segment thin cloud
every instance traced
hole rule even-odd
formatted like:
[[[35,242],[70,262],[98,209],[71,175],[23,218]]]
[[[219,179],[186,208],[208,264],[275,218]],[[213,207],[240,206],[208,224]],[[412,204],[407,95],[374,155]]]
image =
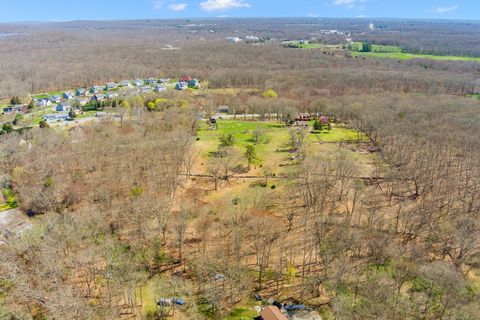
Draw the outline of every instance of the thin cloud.
[[[153,9],[158,10],[159,10],[163,7],[164,1],[162,0],[155,0],[150,2],[152,5]]]
[[[358,5],[356,4],[360,4],[360,9],[364,11],[365,7],[363,3],[364,3],[368,0],[334,0],[333,3],[333,4],[337,6],[342,6],[352,10],[354,8]]]
[[[188,5],[185,3],[173,3],[169,5],[168,8],[173,11],[182,11],[186,9]]]
[[[459,7],[459,5],[453,5],[455,6],[447,7],[438,7],[434,10],[438,13],[441,14],[452,12],[458,9]]]
[[[201,2],[200,5],[201,9],[205,11],[221,11],[238,8],[249,8],[252,6],[251,5],[243,0],[206,0],[208,1]]]

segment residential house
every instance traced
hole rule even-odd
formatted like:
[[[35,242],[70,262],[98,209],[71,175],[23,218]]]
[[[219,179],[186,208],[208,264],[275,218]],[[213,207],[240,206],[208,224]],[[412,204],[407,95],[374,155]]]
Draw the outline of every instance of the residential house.
[[[78,96],[84,96],[86,94],[87,90],[84,88],[77,88],[75,92],[75,95]]]
[[[260,315],[260,319],[265,320],[288,320],[287,318],[281,311],[278,307],[274,306],[266,306],[262,311]]]
[[[59,121],[65,121],[70,120],[68,113],[58,113],[56,114],[48,114],[43,116],[43,120],[48,122]]]
[[[132,85],[131,84],[131,82],[127,80],[124,80],[120,82],[119,86],[123,87],[128,86]]]
[[[72,106],[70,102],[66,101],[66,102],[59,103],[55,108],[56,111],[59,112],[68,112],[72,110]]]
[[[159,81],[159,82],[164,84],[169,82],[171,80],[168,78],[161,78]]]
[[[51,106],[51,102],[49,98],[47,97],[43,98],[38,98],[34,100],[35,104],[39,107]]]
[[[242,41],[242,39],[238,37],[227,37],[225,38],[229,41],[227,42],[234,43],[238,43]]]
[[[155,92],[162,92],[167,90],[166,86],[162,84],[160,85],[156,85],[155,88]]]
[[[68,100],[73,99],[75,95],[74,95],[72,91],[67,91],[63,93],[63,98]]]
[[[229,113],[229,106],[223,105],[225,106],[218,106],[218,112],[221,113]]]
[[[152,87],[148,85],[149,86],[145,86],[141,87],[141,92],[144,93],[148,93],[152,92]]]
[[[52,103],[59,103],[61,101],[61,97],[58,95],[53,95],[49,98],[52,98],[50,99]]]
[[[90,89],[90,93],[95,94],[101,92],[103,89],[103,87],[99,86],[91,86]]]
[[[150,85],[153,85],[157,83],[157,80],[154,78],[150,78],[146,80],[146,83]]]
[[[99,102],[104,100],[105,99],[105,95],[103,94],[98,93],[96,94],[91,97],[91,101],[94,101]]]
[[[25,112],[27,111],[27,107],[23,105],[14,105],[12,106],[3,108],[3,113],[7,114],[12,113],[16,113]]]
[[[192,88],[199,88],[200,86],[200,84],[198,80],[197,79],[193,79],[188,82],[188,86]]]
[[[187,82],[187,83],[193,80],[193,78],[187,75],[185,75],[181,77],[179,81],[180,82]]]
[[[184,90],[188,88],[188,83],[186,82],[178,82],[176,85],[176,90]]]
[[[144,81],[139,79],[136,79],[134,82],[135,86],[140,87],[144,85]]]
[[[107,89],[105,90],[109,90],[117,88],[117,84],[112,82],[108,82],[110,83],[107,83],[105,88]]]

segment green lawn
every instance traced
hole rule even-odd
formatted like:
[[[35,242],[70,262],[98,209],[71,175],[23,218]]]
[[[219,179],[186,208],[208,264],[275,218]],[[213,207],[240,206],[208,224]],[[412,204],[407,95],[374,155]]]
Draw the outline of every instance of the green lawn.
[[[291,42],[290,42],[286,45],[284,45],[288,48],[311,49],[319,49],[324,47],[324,45],[319,43],[300,43],[300,41],[293,41]]]
[[[385,52],[396,53],[401,53],[402,51],[401,47],[396,46],[384,45],[380,45],[372,44],[371,49],[372,52],[380,52],[387,53]],[[351,44],[350,43],[349,47],[351,51],[357,52],[361,51],[362,47],[362,42],[355,42]]]
[[[342,126],[333,126],[330,131],[324,130],[318,133],[309,133],[306,141],[312,143],[317,142],[353,142],[364,141],[368,138],[364,134],[360,133],[360,134],[355,130]]]
[[[93,110],[89,111],[86,111],[82,113],[84,114],[80,114],[75,117],[75,119],[80,119],[90,117],[95,117],[95,114],[98,112],[104,112],[102,111]]]
[[[17,207],[17,203],[16,198],[12,190],[10,189],[4,188],[2,191],[5,202],[4,203],[0,203],[0,211],[3,211],[13,209]]]
[[[358,56],[373,57],[395,59],[399,60],[422,59],[440,60],[461,61],[476,61],[480,62],[480,58],[467,57],[459,56],[447,56],[424,54],[418,54],[403,52],[401,48],[397,46],[371,44],[371,52],[359,52],[362,48],[362,42],[355,42],[351,44],[350,43],[349,48],[353,56]]]
[[[251,308],[247,307],[238,307],[234,309],[233,309],[231,313],[227,316],[226,316],[225,320],[252,320],[256,317],[258,316],[257,312]]]
[[[467,57],[457,56],[441,56],[437,55],[417,54],[408,53],[400,52],[351,52],[353,56],[360,56],[369,57],[384,58],[400,60],[423,59],[439,60],[452,61],[473,61],[480,62],[480,58]]]

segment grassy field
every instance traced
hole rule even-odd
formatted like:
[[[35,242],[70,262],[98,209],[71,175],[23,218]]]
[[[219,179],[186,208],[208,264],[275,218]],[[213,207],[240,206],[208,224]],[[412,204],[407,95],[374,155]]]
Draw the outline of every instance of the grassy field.
[[[289,43],[285,45],[285,46],[289,48],[308,49],[319,49],[324,47],[324,45],[319,43],[302,43],[299,41],[293,41]]]
[[[401,53],[402,51],[401,47],[396,46],[382,45],[378,45],[372,44],[371,48],[372,52],[380,52],[387,53],[385,52],[396,53]],[[350,45],[351,50],[355,52],[359,52],[362,48],[362,43],[360,42],[355,42]]]
[[[13,209],[17,207],[16,197],[11,189],[6,189],[6,188],[2,190],[4,201],[3,203],[0,203],[0,211],[3,211]]]
[[[480,62],[480,58],[467,57],[455,56],[444,56],[421,54],[417,54],[398,52],[352,52],[352,56],[361,56],[370,57],[385,58],[401,60],[422,59],[438,60],[451,61],[471,61]]]

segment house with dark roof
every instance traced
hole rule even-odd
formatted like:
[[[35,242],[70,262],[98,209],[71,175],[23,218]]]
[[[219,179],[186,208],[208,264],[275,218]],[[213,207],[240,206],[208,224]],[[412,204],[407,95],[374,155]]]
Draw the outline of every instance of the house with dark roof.
[[[60,103],[54,109],[58,112],[68,112],[72,110],[72,106],[70,102],[68,101]]]
[[[63,93],[63,98],[68,100],[73,99],[75,95],[74,95],[72,91],[67,91]]]
[[[50,99],[52,103],[57,103],[61,101],[61,97],[58,95],[53,95],[49,98],[52,98]]]
[[[46,98],[38,98],[34,100],[35,104],[39,107],[43,107],[51,105],[52,103],[48,97],[44,97]]]
[[[87,92],[85,88],[77,88],[75,92],[75,95],[78,96],[82,96],[86,94],[86,92]]]
[[[105,95],[103,94],[98,93],[96,94],[91,97],[91,101],[94,101],[99,102],[104,100],[105,99]]]
[[[105,89],[108,90],[114,89],[117,88],[117,84],[112,82],[110,82],[106,84]]]
[[[157,83],[157,79],[153,78],[148,78],[146,81],[147,84],[152,85]]]
[[[188,82],[178,82],[176,85],[176,90],[184,90],[188,88]]]
[[[90,93],[95,94],[101,92],[103,89],[103,87],[99,86],[91,86],[90,89]]]
[[[188,82],[188,86],[192,88],[199,88],[200,86],[200,84],[198,80],[197,79],[193,79]]]

